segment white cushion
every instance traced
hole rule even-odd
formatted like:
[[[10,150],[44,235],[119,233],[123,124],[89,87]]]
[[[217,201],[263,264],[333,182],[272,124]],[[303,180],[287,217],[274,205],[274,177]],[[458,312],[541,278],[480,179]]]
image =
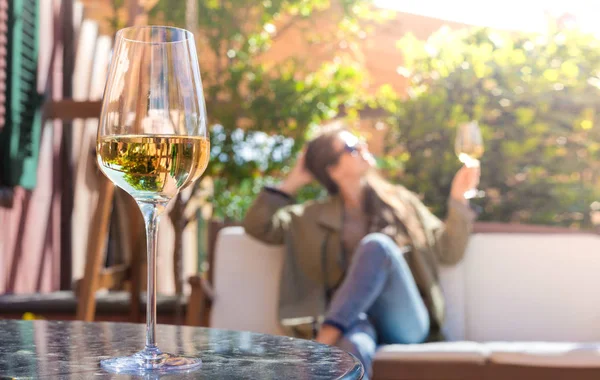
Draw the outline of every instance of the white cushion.
[[[266,245],[246,235],[242,227],[229,227],[221,230],[217,238],[214,263],[214,286],[215,298],[212,306],[210,322],[210,327],[274,334],[282,334],[278,318],[278,299],[280,275],[283,262],[283,247]]]
[[[569,343],[565,342],[561,343],[553,342],[494,342],[485,344],[490,353],[489,360],[494,363],[527,366],[554,367],[558,368],[562,367],[575,368],[573,367],[596,368],[600,368],[600,343]]]
[[[445,336],[448,341],[459,341],[465,339],[465,283],[464,264],[461,262],[454,266],[442,266],[440,269],[440,282],[445,298],[445,318],[442,330]]]
[[[591,234],[477,234],[472,236],[465,259],[466,329],[466,339],[476,341],[576,341],[581,342],[600,341],[600,238]]]
[[[399,344],[382,346],[377,352],[375,356],[376,360],[391,361],[425,361],[448,362],[465,362],[484,363],[488,355],[488,350],[485,345],[473,342],[435,342],[437,343],[413,344],[403,345]]]

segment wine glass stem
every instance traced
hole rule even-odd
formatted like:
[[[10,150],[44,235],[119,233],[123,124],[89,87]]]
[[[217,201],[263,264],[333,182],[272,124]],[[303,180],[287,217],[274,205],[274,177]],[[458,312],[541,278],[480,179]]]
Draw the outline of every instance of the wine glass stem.
[[[145,202],[137,201],[142,212],[145,224],[147,247],[147,287],[146,334],[145,353],[155,352],[157,349],[155,337],[156,323],[156,269],[157,247],[158,227],[160,215],[165,208],[164,204],[152,202]]]

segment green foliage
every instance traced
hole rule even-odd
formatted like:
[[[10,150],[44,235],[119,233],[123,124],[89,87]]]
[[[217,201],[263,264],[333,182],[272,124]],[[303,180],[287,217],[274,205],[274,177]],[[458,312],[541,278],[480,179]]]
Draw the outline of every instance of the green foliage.
[[[528,35],[475,29],[452,32],[444,28],[423,42],[407,35],[398,45],[405,57],[405,66],[398,70],[410,77],[407,99],[395,99],[388,90],[386,108],[393,113],[386,152],[403,170],[388,170],[390,175],[423,195],[428,205],[435,205],[437,214],[443,214],[452,176],[460,165],[452,151],[457,123],[477,119],[482,129],[486,150],[482,160],[482,179],[480,187],[487,192],[487,197],[478,201],[484,208],[481,219],[487,220],[580,226],[588,225],[589,205],[599,198],[600,118],[600,40],[573,29],[561,29],[553,27],[545,35]]]
[[[112,15],[106,19],[110,26],[111,30],[115,33],[120,29],[125,28],[126,24],[119,16],[119,10],[125,8],[125,0],[111,0],[110,5],[112,9]]]
[[[342,110],[349,115],[356,115],[358,109],[366,102],[364,70],[349,54],[337,54],[331,62],[325,62],[315,70],[307,64],[308,57],[291,57],[270,66],[264,57],[278,38],[291,28],[299,28],[315,47],[337,47],[342,40],[349,46],[366,33],[359,20],[378,21],[386,17],[385,13],[374,11],[367,0],[343,0],[336,4],[341,5],[335,33],[317,33],[312,30],[318,17],[333,7],[329,0],[196,0],[197,15],[192,26],[182,1],[176,7],[170,0],[159,0],[150,13],[153,23],[169,24],[194,29],[203,77],[204,90],[211,127],[211,160],[207,173],[215,178],[215,199],[217,214],[230,219],[240,219],[252,198],[260,188],[264,177],[279,176],[289,170],[289,161],[304,144],[307,134],[313,126],[339,115]]]
[[[225,181],[215,181],[215,194],[221,194],[220,196],[216,196],[211,199],[214,208],[213,217],[217,219],[238,221],[243,219],[246,211],[250,206],[254,200],[257,194],[261,191],[264,186],[272,186],[279,182],[280,179],[270,176],[265,177],[247,178],[242,178],[238,185],[234,187],[229,186]],[[295,198],[300,202],[322,198],[326,196],[326,191],[320,186],[313,185],[303,188]]]

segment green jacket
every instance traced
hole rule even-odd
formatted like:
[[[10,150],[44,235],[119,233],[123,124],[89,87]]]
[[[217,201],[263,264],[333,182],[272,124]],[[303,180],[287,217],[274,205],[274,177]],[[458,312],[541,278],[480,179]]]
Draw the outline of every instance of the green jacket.
[[[285,256],[280,289],[280,304],[279,311],[281,319],[324,316],[326,308],[324,277],[336,284],[343,276],[345,271],[339,259],[342,248],[341,233],[343,205],[340,196],[333,196],[321,201],[313,201],[295,205],[293,199],[277,192],[266,189],[262,191],[249,210],[244,221],[244,228],[248,234],[268,244],[285,245]],[[475,215],[466,205],[450,200],[448,215],[445,224],[432,214],[416,195],[398,185],[397,190],[398,200],[414,207],[427,238],[427,246],[414,246],[407,259],[408,263],[431,317],[432,329],[441,327],[444,319],[444,300],[438,279],[438,264],[451,265],[460,261],[464,254]]]

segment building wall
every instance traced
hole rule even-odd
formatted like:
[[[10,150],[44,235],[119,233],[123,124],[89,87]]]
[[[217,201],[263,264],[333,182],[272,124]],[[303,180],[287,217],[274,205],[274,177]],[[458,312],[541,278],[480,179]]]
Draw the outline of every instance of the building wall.
[[[23,293],[56,290],[60,287],[61,205],[63,173],[61,167],[62,151],[61,146],[62,123],[49,120],[43,126],[38,168],[37,185],[33,191],[26,191],[21,188],[15,188],[12,207],[0,207],[0,292]],[[38,68],[38,91],[43,92],[48,84],[51,96],[60,96],[62,89],[62,57],[55,52],[61,51],[59,30],[61,21],[59,17],[60,0],[41,1],[40,34],[40,52]],[[49,77],[55,77],[52,82],[48,83]]]

